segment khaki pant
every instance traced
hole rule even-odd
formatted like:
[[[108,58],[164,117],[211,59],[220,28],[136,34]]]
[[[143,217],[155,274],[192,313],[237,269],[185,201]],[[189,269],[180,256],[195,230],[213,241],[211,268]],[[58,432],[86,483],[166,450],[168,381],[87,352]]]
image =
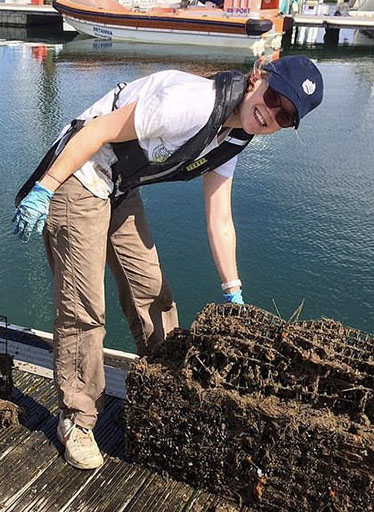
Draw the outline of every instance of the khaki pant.
[[[83,427],[92,428],[103,405],[105,383],[103,365],[103,341],[105,333],[104,274],[106,261],[110,267],[118,284],[120,302],[136,344],[138,355],[149,354],[162,342],[166,334],[178,325],[177,310],[168,284],[161,270],[156,249],[152,240],[145,217],[142,202],[138,192],[134,191],[112,211],[110,201],[94,197],[75,177],[70,177],[57,191],[52,200],[44,234],[44,239],[48,258],[54,278],[54,289],[56,316],[54,327],[54,374],[59,396],[59,407],[74,413],[76,423]]]

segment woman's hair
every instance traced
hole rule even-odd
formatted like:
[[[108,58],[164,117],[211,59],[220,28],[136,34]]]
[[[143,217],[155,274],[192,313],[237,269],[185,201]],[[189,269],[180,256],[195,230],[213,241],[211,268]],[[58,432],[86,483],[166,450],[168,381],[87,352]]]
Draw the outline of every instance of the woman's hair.
[[[247,78],[248,89],[252,88],[254,84],[251,79],[256,75],[260,75],[260,77],[265,79],[269,76],[269,72],[262,69],[268,63],[265,57],[261,56],[255,61],[253,65],[252,70],[245,74],[246,80]],[[213,79],[217,72],[209,72],[203,73],[199,73],[199,76],[203,76],[204,78]]]
[[[267,58],[265,58],[261,56],[254,62],[252,70],[245,75],[246,76],[248,85],[248,89],[252,88],[254,84],[252,80],[252,79],[255,75],[259,76],[264,79],[268,78],[269,72],[264,70],[263,67],[268,63],[266,59]]]

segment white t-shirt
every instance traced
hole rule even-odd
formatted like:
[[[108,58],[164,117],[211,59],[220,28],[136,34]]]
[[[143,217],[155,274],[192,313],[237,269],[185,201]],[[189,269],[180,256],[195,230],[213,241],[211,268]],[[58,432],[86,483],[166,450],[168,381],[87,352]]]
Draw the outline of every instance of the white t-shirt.
[[[215,100],[214,81],[184,72],[171,70],[173,71],[162,71],[134,81],[125,86],[119,97],[117,104],[119,108],[125,105],[136,102],[135,115],[135,129],[139,143],[149,160],[155,162],[162,162],[198,132],[207,122],[213,109]],[[113,184],[111,180],[111,166],[117,159],[110,144],[106,144],[74,174],[84,186],[97,196],[106,199],[113,190]],[[85,120],[111,112],[114,98],[115,88],[84,112],[78,117]],[[228,178],[233,176],[236,164],[237,157],[235,157],[214,170],[219,174]],[[201,157],[219,145],[216,136],[200,155]]]

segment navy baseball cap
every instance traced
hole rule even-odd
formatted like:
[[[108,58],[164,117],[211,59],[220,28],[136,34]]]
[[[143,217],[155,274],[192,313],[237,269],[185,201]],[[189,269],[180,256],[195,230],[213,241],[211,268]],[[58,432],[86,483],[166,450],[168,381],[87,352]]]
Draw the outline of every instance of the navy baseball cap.
[[[294,106],[296,111],[295,128],[298,128],[301,119],[320,104],[323,98],[323,81],[321,73],[312,61],[307,56],[287,56],[271,62],[262,68],[269,73],[268,80],[270,87],[291,101]]]

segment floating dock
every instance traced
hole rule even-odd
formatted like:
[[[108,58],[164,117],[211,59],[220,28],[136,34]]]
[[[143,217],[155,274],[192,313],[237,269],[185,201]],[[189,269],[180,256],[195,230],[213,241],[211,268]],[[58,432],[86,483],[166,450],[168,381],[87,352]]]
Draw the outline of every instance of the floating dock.
[[[340,29],[344,28],[359,29],[374,29],[374,16],[339,16],[317,15],[296,15],[294,18],[294,25],[297,27],[317,27],[329,29]]]

